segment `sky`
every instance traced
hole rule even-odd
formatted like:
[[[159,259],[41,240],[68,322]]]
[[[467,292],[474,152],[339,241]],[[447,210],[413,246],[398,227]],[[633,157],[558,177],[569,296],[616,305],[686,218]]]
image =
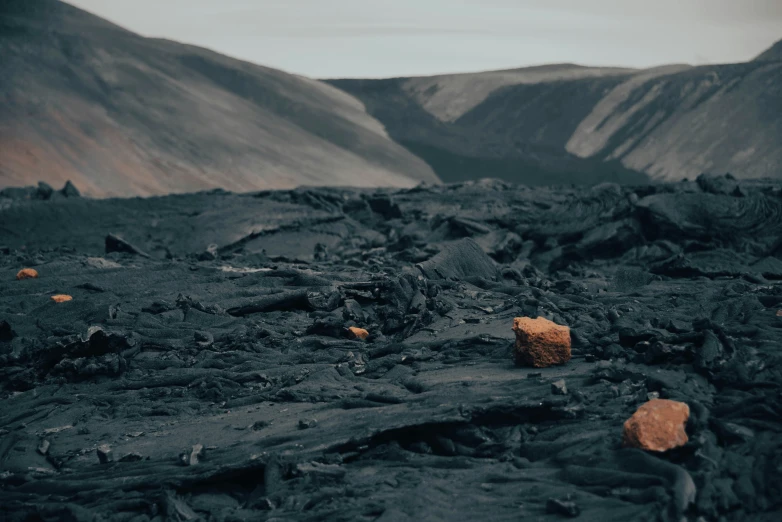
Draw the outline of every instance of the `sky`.
[[[489,70],[564,62],[592,65],[647,67],[672,63],[706,64],[748,61],[782,37],[782,0],[131,0],[67,0],[73,4],[145,36],[161,37],[204,47],[241,59],[314,78],[375,78]]]

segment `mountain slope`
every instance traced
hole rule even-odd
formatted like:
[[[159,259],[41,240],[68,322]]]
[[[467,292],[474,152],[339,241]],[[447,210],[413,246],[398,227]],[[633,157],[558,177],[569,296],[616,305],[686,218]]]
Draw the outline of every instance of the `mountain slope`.
[[[330,80],[332,84],[363,100],[369,112],[385,124],[392,137],[429,161],[444,181],[488,176],[500,161],[505,165],[503,178],[532,184],[553,179],[559,182],[589,182],[609,177],[635,182],[643,176],[670,180],[694,177],[703,172],[731,172],[737,177],[782,177],[782,62],[779,57],[782,41],[749,63],[697,67],[674,65],[644,70],[582,67],[568,64],[469,74],[383,80]],[[461,173],[456,165],[465,165]]]
[[[741,64],[700,67],[617,87],[602,100],[576,130],[566,145],[568,151],[579,156],[620,160],[628,167],[646,172],[656,179],[672,180],[695,177],[703,172],[730,172],[739,178],[782,177],[782,62],[755,62]]]
[[[163,40],[144,38],[57,0],[7,0],[0,5],[0,58],[5,72],[0,77],[0,186],[23,185],[42,180],[59,187],[69,178],[87,194],[95,196],[147,195],[191,191],[218,187],[238,191],[311,185],[412,186],[420,181],[439,182],[428,165],[391,140],[380,122],[368,115],[360,101],[324,83],[231,59],[206,50]]]
[[[754,61],[778,61],[782,60],[782,39],[773,45],[768,49],[756,57]]]
[[[630,74],[632,70],[589,68],[563,64],[559,65],[516,70],[420,78],[401,78],[382,80],[329,80],[332,84],[361,99],[369,112],[385,125],[391,137],[426,160],[444,182],[454,182],[483,177],[491,177],[534,185],[602,182],[645,183],[648,177],[616,163],[579,157],[564,150],[564,143],[596,101]]]

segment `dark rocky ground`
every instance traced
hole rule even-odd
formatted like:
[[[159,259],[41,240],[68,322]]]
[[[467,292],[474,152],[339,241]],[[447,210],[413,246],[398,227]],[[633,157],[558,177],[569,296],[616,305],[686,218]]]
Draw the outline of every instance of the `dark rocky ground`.
[[[35,201],[13,193],[0,201],[0,518],[10,520],[554,520],[576,515],[581,520],[779,520],[782,513],[782,415],[780,357],[782,334],[782,184],[702,177],[696,182],[642,187],[526,188],[489,181],[385,193],[313,188],[242,195],[218,192],[147,199],[101,200],[61,196]],[[640,404],[657,395],[689,404],[688,444],[663,455],[621,448],[622,424]],[[574,357],[566,366],[538,370],[512,365],[512,318],[522,315],[546,317],[571,328]],[[367,341],[350,340],[345,329],[355,324],[371,332]],[[36,268],[39,279],[14,280],[22,267]],[[564,378],[568,394],[554,393],[551,383]],[[71,302],[51,303],[53,294],[72,294]]]

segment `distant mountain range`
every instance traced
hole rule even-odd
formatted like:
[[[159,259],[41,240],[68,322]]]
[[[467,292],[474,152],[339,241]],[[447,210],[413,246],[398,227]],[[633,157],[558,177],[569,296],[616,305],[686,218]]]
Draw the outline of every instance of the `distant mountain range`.
[[[635,182],[647,176],[653,180],[692,178],[704,172],[733,174],[737,178],[782,177],[782,41],[749,63],[703,66],[673,65],[646,70],[586,67],[566,64],[479,73],[378,80],[332,80],[328,81],[365,102],[368,111],[385,125],[391,137],[429,162],[444,182],[488,176],[529,183],[619,181]]]
[[[217,187],[237,191],[290,187],[300,185],[413,186],[422,181],[438,183],[437,177],[426,163],[390,139],[380,123],[366,113],[362,104],[352,96],[324,83],[236,60],[200,48],[157,39],[144,38],[57,0],[2,0],[0,4],[0,187],[36,184],[37,180],[61,187],[68,179],[89,196],[149,195],[203,190]]]
[[[229,58],[201,48],[158,39],[144,38],[58,0],[3,0],[0,11],[0,188],[46,182],[59,188],[69,179],[86,195],[97,197],[167,194],[221,188],[237,192],[304,185],[407,186],[491,177],[528,184],[591,184],[606,181],[632,183],[693,178],[703,172],[732,173],[736,178],[782,177],[782,41],[748,63],[697,67],[676,65],[643,70],[559,64],[502,71],[377,80],[346,79],[318,81]]]

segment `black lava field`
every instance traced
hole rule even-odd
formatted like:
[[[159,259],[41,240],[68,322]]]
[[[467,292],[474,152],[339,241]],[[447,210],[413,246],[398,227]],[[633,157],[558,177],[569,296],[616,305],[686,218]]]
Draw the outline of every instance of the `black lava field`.
[[[532,188],[491,181],[387,191],[317,188],[235,195],[224,191],[150,198],[93,200],[44,188],[0,192],[0,519],[14,521],[203,521],[438,520],[729,521],[782,520],[782,182],[734,180],[731,176],[700,177],[695,181],[637,187],[604,184],[589,188]],[[656,397],[685,402],[690,410],[686,445],[660,454],[622,446],[622,425],[642,403]],[[513,364],[513,318],[543,317],[570,328],[573,358],[563,366],[530,369]],[[16,280],[22,268],[36,269],[39,278]],[[350,338],[353,325],[370,332],[366,340]],[[54,303],[57,293],[72,296],[70,301]]]

